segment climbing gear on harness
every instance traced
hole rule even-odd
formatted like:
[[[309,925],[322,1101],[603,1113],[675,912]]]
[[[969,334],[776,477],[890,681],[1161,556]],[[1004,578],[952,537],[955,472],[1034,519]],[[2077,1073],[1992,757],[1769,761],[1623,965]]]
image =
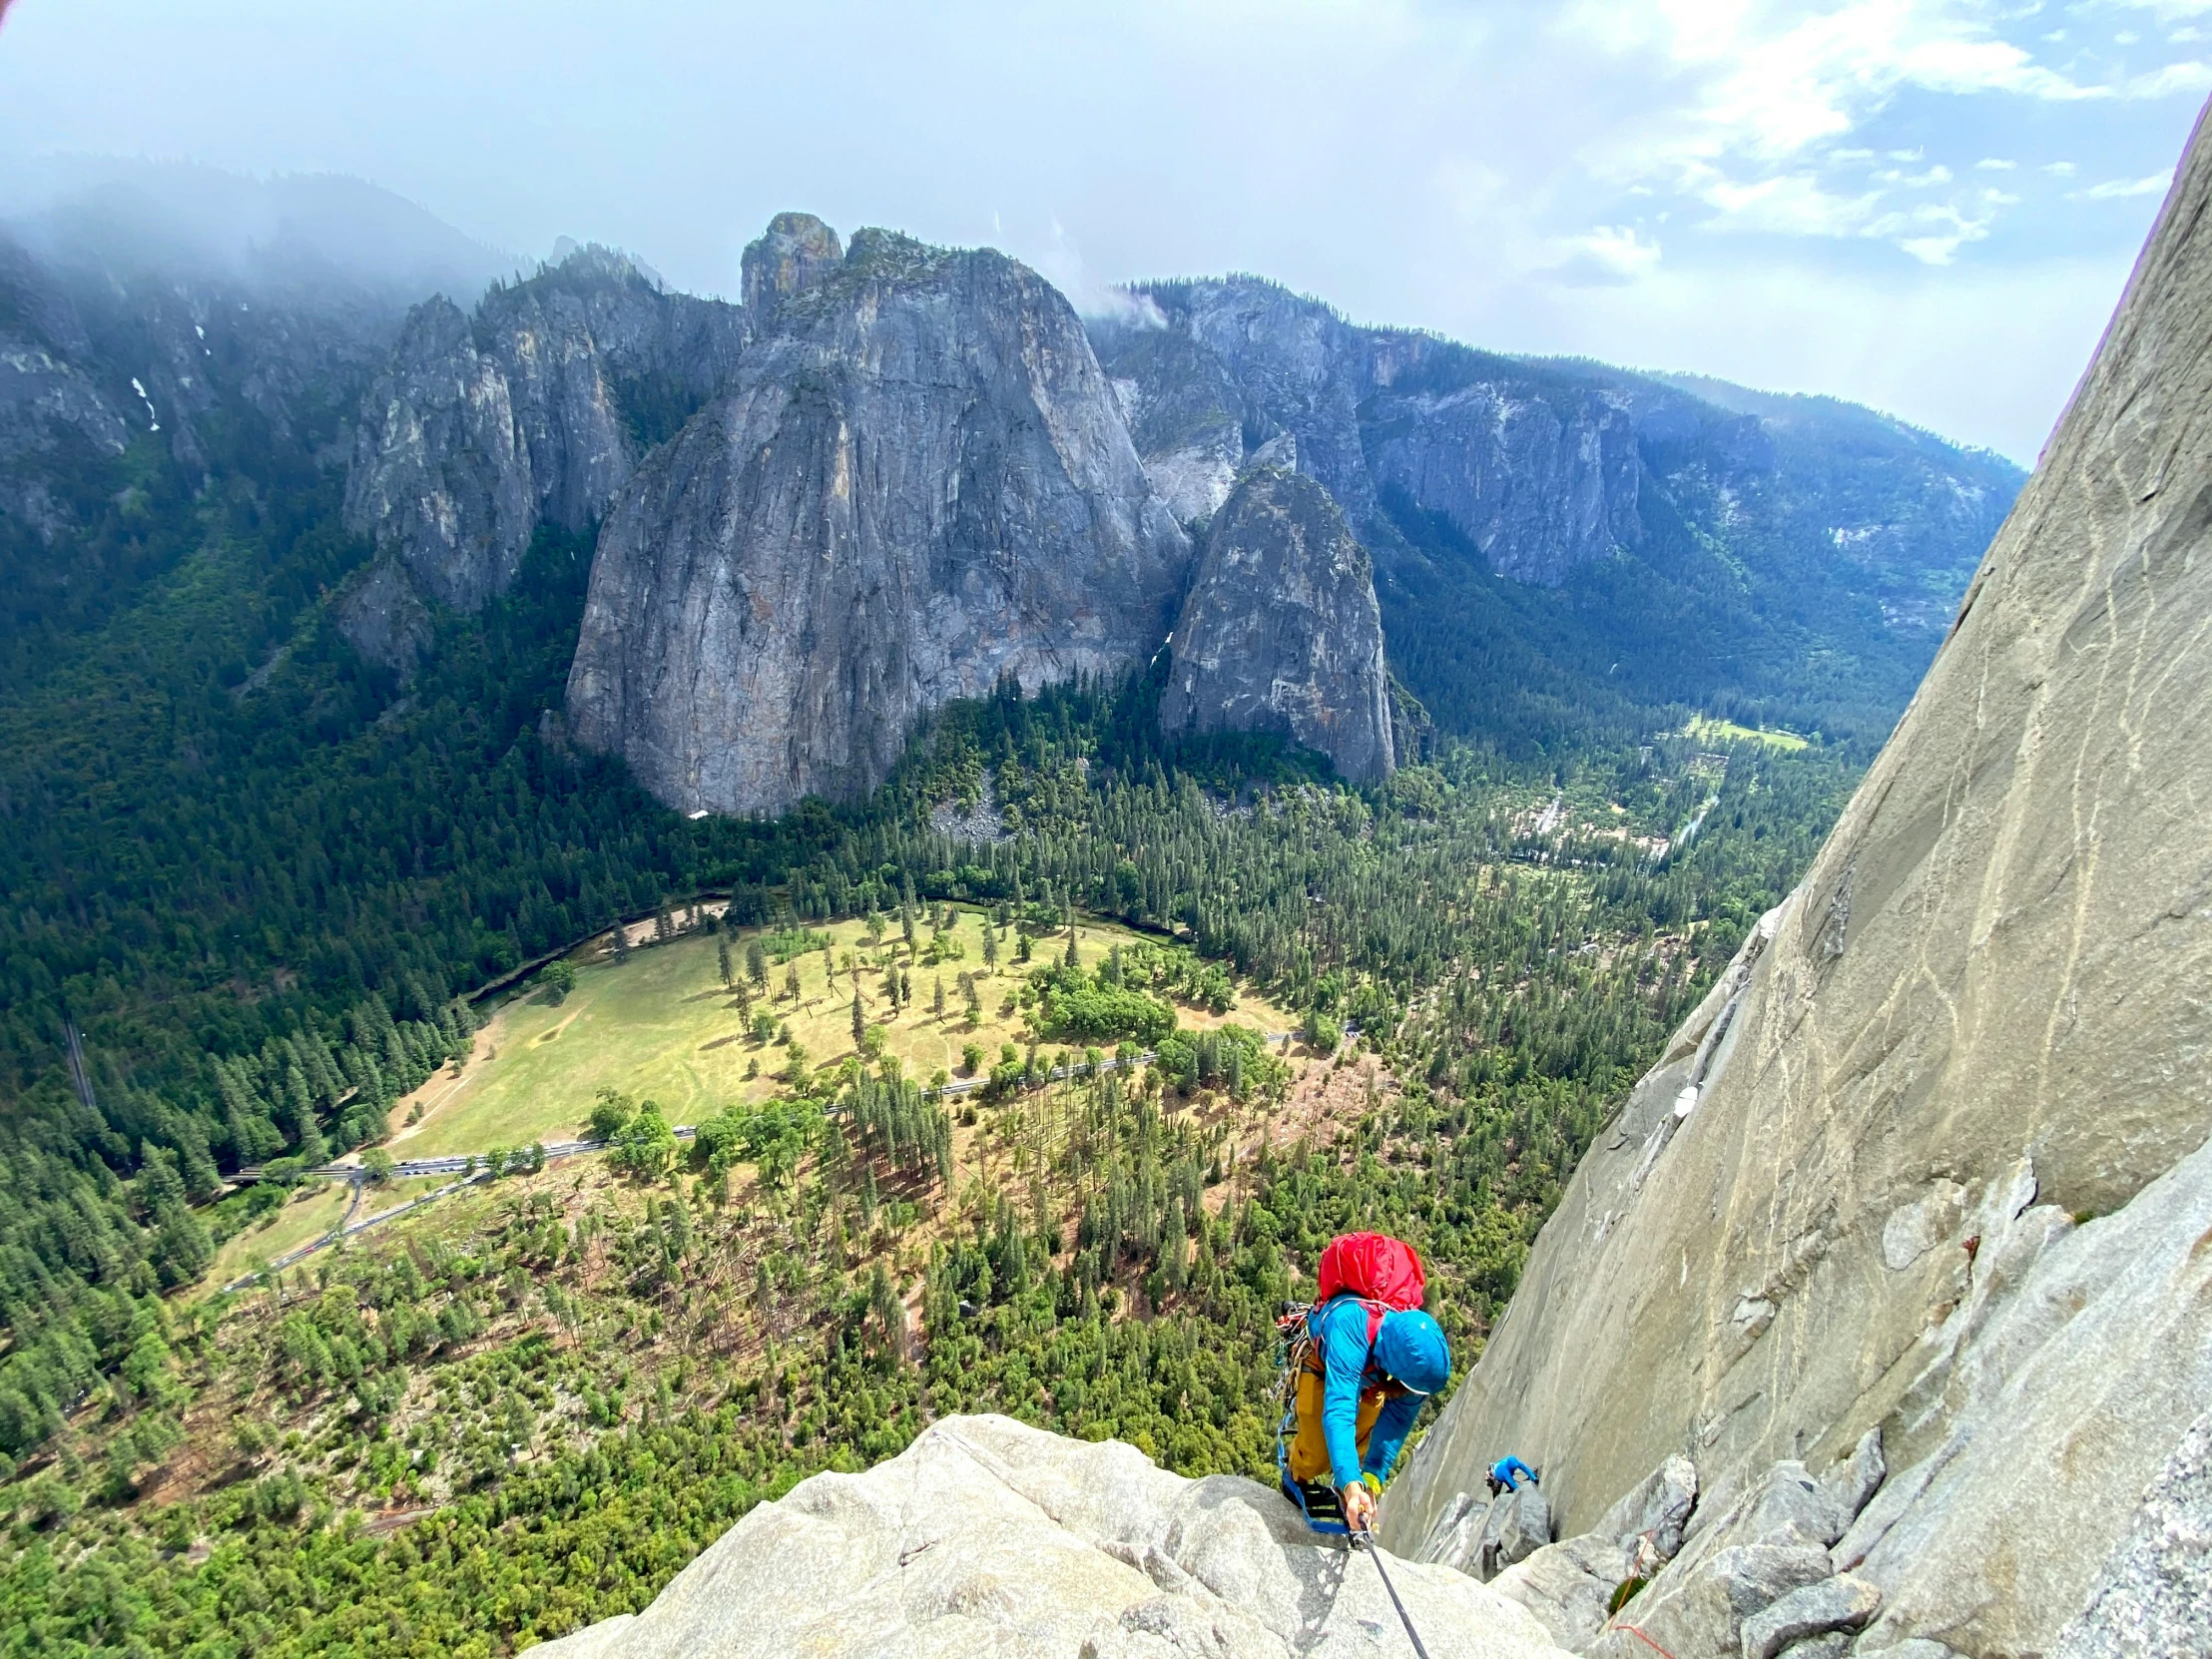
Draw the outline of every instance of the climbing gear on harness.
[[[1372,1532],[1363,1532],[1352,1535],[1351,1544],[1354,1550],[1365,1548],[1375,1561],[1382,1580],[1418,1659],[1429,1659],[1429,1655],[1417,1633],[1382,1561],[1382,1552]]]
[[[1342,1534],[1348,1531],[1340,1496],[1332,1485],[1321,1479],[1300,1480],[1291,1473],[1291,1446],[1298,1429],[1298,1396],[1301,1374],[1318,1366],[1318,1346],[1307,1321],[1317,1308],[1287,1302],[1277,1322],[1278,1338],[1276,1399],[1281,1408],[1276,1435],[1277,1462],[1282,1489],[1298,1506],[1315,1532]]]

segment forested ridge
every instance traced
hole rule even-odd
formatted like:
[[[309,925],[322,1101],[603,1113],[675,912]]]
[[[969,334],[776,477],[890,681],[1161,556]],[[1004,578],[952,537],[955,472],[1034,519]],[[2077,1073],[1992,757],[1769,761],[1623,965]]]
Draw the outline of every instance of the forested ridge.
[[[1468,741],[1527,666],[1525,650],[1453,658],[1430,629],[1398,669],[1442,721],[1428,760],[1364,793],[1270,740],[1159,741],[1156,676],[998,695],[934,718],[874,799],[767,823],[682,819],[567,742],[559,716],[591,541],[541,530],[510,593],[473,619],[441,614],[423,667],[405,684],[361,661],[332,626],[331,601],[369,552],[337,528],[338,479],[308,459],[321,427],[283,437],[235,409],[200,426],[206,457],[192,469],[139,438],[121,458],[62,457],[98,597],[48,580],[60,554],[7,590],[0,671],[0,1501],[8,1510],[0,1646],[17,1653],[497,1652],[642,1601],[737,1514],[809,1471],[893,1452],[930,1414],[990,1405],[1076,1432],[1122,1434],[1179,1470],[1266,1467],[1272,1308],[1333,1229],[1398,1228],[1434,1259],[1463,1357],[1479,1339],[1581,1148],[1759,912],[1787,891],[1843,800],[1864,748],[1723,748],[1676,736],[1688,712],[1609,694],[1575,710],[1570,676],[1545,679],[1527,743]],[[598,1174],[530,1174],[242,1299],[189,1297],[220,1244],[284,1197],[300,1167],[384,1135],[388,1106],[468,1047],[480,988],[610,927],[713,891],[735,927],[982,902],[1041,953],[1023,1004],[1079,1076],[1045,1085],[1035,1054],[1001,1059],[974,1117],[857,1058],[790,1071],[771,1108],[716,1117],[683,1155],[657,1115],[624,1102],[625,1152]],[[1305,1094],[1252,1037],[1163,1038],[1161,1062],[1123,1075],[1083,1063],[1127,1023],[1136,963],[1056,963],[1054,933],[1075,910],[1124,919],[1185,952],[1187,984],[1248,980],[1306,1020]],[[347,1516],[435,1510],[387,1533]]]

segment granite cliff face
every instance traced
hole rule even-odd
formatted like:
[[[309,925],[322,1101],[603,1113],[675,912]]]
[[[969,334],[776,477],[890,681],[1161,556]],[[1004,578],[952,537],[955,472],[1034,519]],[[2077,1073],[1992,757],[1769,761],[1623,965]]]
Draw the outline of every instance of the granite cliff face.
[[[468,612],[507,588],[539,523],[582,532],[604,511],[650,449],[667,438],[725,381],[744,347],[745,314],[738,306],[668,292],[632,262],[601,249],[585,249],[533,279],[488,293],[471,317],[440,295],[410,312],[387,369],[363,397],[344,510],[348,529],[375,542],[385,569],[351,598],[346,611],[357,642],[377,632],[367,610],[398,574],[422,596]]]
[[[848,799],[884,778],[920,714],[954,698],[982,696],[1008,675],[1026,687],[1144,661],[1165,641],[1190,570],[1191,544],[1149,485],[1081,325],[1066,300],[1033,273],[996,253],[935,250],[883,231],[862,231],[834,266],[821,238],[785,219],[747,271],[778,297],[723,393],[644,466],[608,509],[567,694],[572,730],[584,746],[624,756],[644,787],[682,810],[774,814],[813,794]],[[797,239],[824,257],[788,255],[776,239]]]
[[[2212,734],[2212,150],[2200,128],[2124,300],[2038,471],[1987,556],[1925,685],[1796,894],[1768,918],[1587,1157],[1533,1252],[1511,1310],[1384,1509],[1386,1537],[1416,1550],[1502,1451],[1538,1463],[1562,1536],[1633,1534],[1615,1511],[1673,1456],[1693,1462],[1697,1495],[1683,1552],[1589,1652],[1769,1653],[1816,1632],[1825,1652],[1998,1655],[2205,1651],[2212,1610],[2184,1540],[2212,1534],[2202,1475],[2204,1402],[2212,1396],[2212,847],[2201,813]]]
[[[1389,694],[1381,620],[1369,557],[1322,485],[1295,472],[1264,465],[1251,471],[1213,517],[1194,582],[1171,641],[1169,680],[1160,703],[1160,727],[1171,736],[1187,730],[1277,732],[1329,757],[1340,775],[1359,784],[1381,781],[1394,768]]]
[[[866,1656],[991,1655],[1009,1659],[1330,1659],[1409,1650],[1375,1561],[1315,1536],[1281,1495],[1234,1475],[1190,1480],[1160,1470],[1130,1445],[1067,1440],[1001,1416],[963,1416],[934,1423],[899,1456],[858,1475],[822,1473],[750,1513],[676,1577],[646,1611],[591,1626],[537,1649],[549,1659],[668,1659],[704,1653],[736,1659],[804,1654]],[[1450,1570],[1394,1560],[1385,1570],[1432,1659],[1559,1659],[1541,1624],[1523,1608]]]

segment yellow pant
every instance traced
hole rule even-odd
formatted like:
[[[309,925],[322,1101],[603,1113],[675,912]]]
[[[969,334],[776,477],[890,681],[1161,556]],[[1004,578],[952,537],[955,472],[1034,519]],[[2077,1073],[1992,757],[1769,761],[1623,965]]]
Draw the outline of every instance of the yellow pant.
[[[1320,1481],[1335,1485],[1323,1427],[1324,1379],[1321,1373],[1310,1366],[1301,1369],[1296,1395],[1297,1431],[1289,1451],[1289,1470],[1292,1478],[1301,1482]],[[1360,1453],[1364,1458],[1374,1423],[1388,1394],[1382,1386],[1364,1390],[1357,1405],[1356,1438]]]

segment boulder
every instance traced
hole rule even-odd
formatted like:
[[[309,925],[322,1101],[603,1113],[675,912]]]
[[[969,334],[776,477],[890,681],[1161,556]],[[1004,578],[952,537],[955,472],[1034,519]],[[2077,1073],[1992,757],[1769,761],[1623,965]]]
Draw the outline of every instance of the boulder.
[[[647,1610],[590,1627],[536,1649],[548,1659],[779,1659],[797,1653],[914,1659],[988,1654],[1003,1659],[1281,1659],[1404,1651],[1397,1616],[1375,1562],[1311,1531],[1281,1495],[1237,1476],[1187,1480],[1161,1470],[1129,1445],[1073,1441],[995,1415],[945,1419],[923,1432],[903,1454],[862,1474],[820,1474],[749,1514],[674,1579]],[[1391,1559],[1388,1575],[1432,1659],[1559,1659],[1560,1652],[1528,1610],[1453,1571]]]
[[[1772,1659],[1797,1643],[1835,1631],[1855,1632],[1868,1625],[1883,1601],[1879,1590],[1862,1579],[1844,1574],[1795,1590],[1745,1619],[1741,1636],[1743,1659]]]
[[[1859,1515],[1882,1484],[1887,1472],[1883,1450],[1881,1427],[1877,1425],[1862,1436],[1850,1457],[1842,1460],[1821,1477],[1822,1491],[1833,1503],[1847,1525]]]
[[[1684,1531],[1698,1500],[1698,1478],[1696,1466],[1690,1458],[1676,1453],[1664,1461],[1611,1507],[1592,1529],[1598,1535],[1620,1539],[1624,1543],[1633,1538],[1648,1537],[1660,1561],[1671,1560],[1681,1547]]]
[[[1487,1564],[1489,1573],[1524,1560],[1552,1541],[1552,1522],[1548,1501],[1539,1487],[1529,1485],[1501,1494],[1492,1508],[1492,1519],[1484,1528],[1489,1543]]]
[[[1833,1575],[1826,1551],[1816,1545],[1801,1542],[1730,1545],[1688,1567],[1681,1556],[1624,1606],[1586,1651],[1594,1659],[1649,1659],[1653,1645],[1676,1659],[1739,1659],[1747,1621],[1794,1592],[1826,1582]]]
[[[1608,1537],[1586,1535],[1541,1547],[1520,1562],[1507,1566],[1488,1582],[1494,1591],[1528,1608],[1560,1646],[1577,1650],[1595,1638],[1606,1622],[1611,1596],[1634,1573],[1635,1551]]]

